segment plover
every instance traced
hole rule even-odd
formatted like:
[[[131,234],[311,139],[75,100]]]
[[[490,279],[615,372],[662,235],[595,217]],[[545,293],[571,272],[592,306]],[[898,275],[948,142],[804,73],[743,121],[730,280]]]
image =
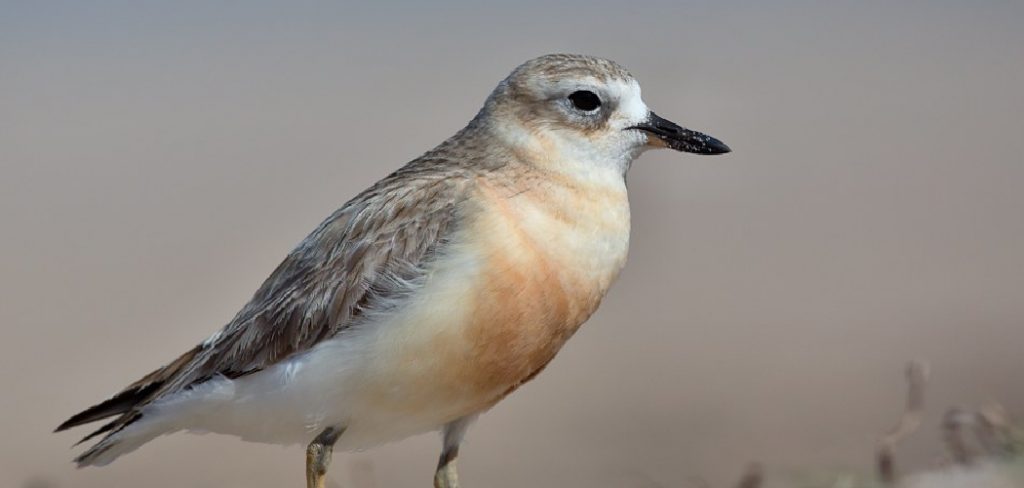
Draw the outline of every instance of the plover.
[[[440,428],[444,444],[433,483],[440,488],[457,487],[456,461],[459,446],[470,422],[541,371],[597,307],[626,262],[631,217],[624,178],[634,159],[647,149],[661,146],[701,155],[730,152],[722,142],[659,117],[645,106],[637,80],[613,61],[580,55],[554,54],[529,60],[501,81],[466,128],[349,200],[299,243],[229,323],[200,344],[106,400],[69,418],[56,431],[110,418],[86,439],[104,436],[74,460],[80,467],[105,465],[158,436],[182,430],[223,433],[258,442],[306,445],[306,486],[322,488],[333,449],[360,449]]]

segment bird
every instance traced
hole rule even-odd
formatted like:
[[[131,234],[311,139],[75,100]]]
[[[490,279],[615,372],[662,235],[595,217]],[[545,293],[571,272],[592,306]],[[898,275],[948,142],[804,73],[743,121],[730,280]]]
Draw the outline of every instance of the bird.
[[[80,467],[105,465],[161,435],[182,431],[222,433],[257,442],[306,446],[306,487],[322,488],[334,450],[364,449],[424,432],[441,431],[442,447],[433,481],[436,488],[457,488],[459,446],[473,420],[539,374],[596,309],[626,263],[630,232],[630,210],[625,177],[634,160],[649,148],[666,148],[703,155],[726,154],[731,149],[716,138],[680,126],[653,113],[642,100],[638,81],[614,61],[579,54],[547,54],[521,64],[497,85],[473,119],[456,134],[364,190],[330,215],[290,252],[228,324],[197,345],[102,402],[73,415],[55,431],[107,420],[79,443],[100,438],[73,460]]]

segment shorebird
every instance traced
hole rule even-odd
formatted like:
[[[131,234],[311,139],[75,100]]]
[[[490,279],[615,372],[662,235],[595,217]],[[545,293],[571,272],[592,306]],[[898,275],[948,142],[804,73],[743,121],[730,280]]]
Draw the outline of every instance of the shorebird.
[[[442,451],[433,482],[437,488],[457,487],[456,457],[470,422],[543,370],[579,326],[591,316],[626,262],[631,219],[624,176],[635,158],[649,148],[662,147],[698,154],[725,154],[730,148],[715,138],[678,126],[647,109],[634,76],[614,62],[589,56],[557,54],[535,58],[518,67],[494,89],[477,115],[458,133],[360,193],[327,218],[288,255],[229,324],[176,359],[131,384],[111,398],[70,417],[56,431],[111,418],[82,441],[104,436],[74,460],[79,467],[105,465],[160,435],[184,430],[230,434],[249,441],[306,445],[306,487],[322,488],[333,449],[360,449],[437,429],[443,432]]]

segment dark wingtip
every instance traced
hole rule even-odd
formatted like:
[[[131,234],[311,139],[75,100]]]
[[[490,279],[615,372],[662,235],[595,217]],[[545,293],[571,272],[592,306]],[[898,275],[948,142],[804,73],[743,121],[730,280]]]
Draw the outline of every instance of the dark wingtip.
[[[71,428],[101,420],[106,418],[123,414],[131,410],[142,401],[160,385],[160,383],[153,383],[140,388],[130,388],[123,391],[111,398],[96,405],[90,407],[76,414],[58,426],[54,431],[55,433],[64,431]]]
[[[54,431],[54,433],[62,432],[71,428],[90,423],[111,416],[124,412],[117,412],[118,408],[111,408],[111,400],[107,401],[91,407],[74,415],[59,425]]]
[[[53,433],[58,433],[69,429],[76,426],[81,425],[89,421],[82,421],[80,418],[83,412],[74,416],[73,416],[62,423],[57,427],[53,431]]]

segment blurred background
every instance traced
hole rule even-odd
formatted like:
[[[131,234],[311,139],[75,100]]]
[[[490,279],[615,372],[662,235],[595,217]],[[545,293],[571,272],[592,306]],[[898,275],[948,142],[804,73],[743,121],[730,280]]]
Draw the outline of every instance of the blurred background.
[[[779,472],[804,468],[870,469],[874,445],[903,409],[905,361],[925,357],[932,365],[929,406],[976,405],[993,399],[1024,416],[1024,28],[1024,3],[1017,1],[799,2],[472,2],[353,4],[338,2],[2,2],[0,26],[0,486],[110,487],[115,486],[269,487],[302,485],[303,449],[249,444],[227,437],[178,434],[160,439],[106,468],[74,470],[69,447],[85,430],[51,435],[56,424],[171,359],[227,322],[290,248],[353,194],[463,127],[498,81],[523,60],[549,52],[580,52],[615,59],[641,80],[648,105],[665,117],[724,139],[735,152],[708,159],[665,151],[646,153],[628,175],[634,219],[630,263],[600,310],[542,375],[478,420],[463,449],[460,472],[467,487],[674,487],[731,484],[750,460]],[[335,456],[330,476],[342,485],[427,486],[440,448],[437,435],[425,435],[372,450]],[[940,451],[935,410],[928,426],[900,450],[905,463],[927,465]]]

